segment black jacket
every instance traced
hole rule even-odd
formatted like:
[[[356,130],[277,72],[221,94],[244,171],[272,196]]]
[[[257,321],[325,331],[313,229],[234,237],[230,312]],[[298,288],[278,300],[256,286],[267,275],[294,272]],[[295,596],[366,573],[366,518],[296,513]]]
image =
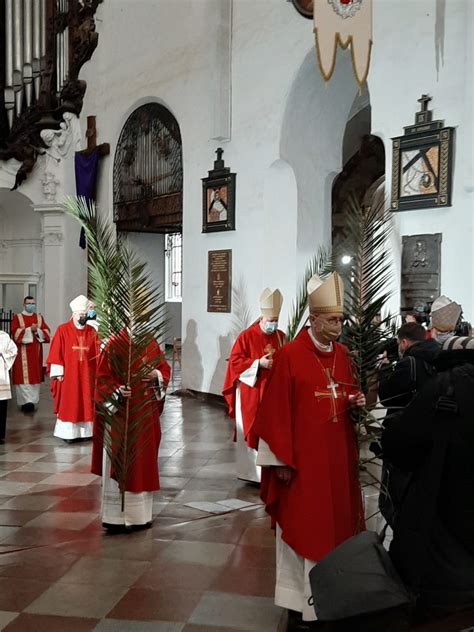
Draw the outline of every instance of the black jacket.
[[[392,370],[385,371],[381,374],[378,392],[381,403],[388,409],[387,416],[389,419],[393,413],[408,405],[416,392],[420,390],[428,379],[434,374],[433,364],[440,350],[440,346],[433,338],[413,344],[408,348],[402,359],[398,361]]]
[[[441,351],[435,363],[438,374],[428,381],[409,406],[387,426],[382,435],[382,446],[385,456],[400,469],[412,473],[412,480],[396,520],[390,552],[395,565],[405,582],[419,589],[421,605],[446,611],[474,606],[474,361],[474,351]],[[454,399],[459,411],[455,413],[443,413],[442,417],[435,411],[440,395],[445,393],[447,383],[452,386]],[[435,464],[436,445],[445,445],[445,455]]]

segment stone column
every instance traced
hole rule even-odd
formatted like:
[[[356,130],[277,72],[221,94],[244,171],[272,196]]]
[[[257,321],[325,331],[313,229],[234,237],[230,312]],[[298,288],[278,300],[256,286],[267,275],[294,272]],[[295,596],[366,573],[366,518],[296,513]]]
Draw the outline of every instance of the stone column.
[[[57,325],[69,318],[65,294],[66,273],[65,264],[65,214],[62,206],[57,203],[35,204],[34,211],[41,214],[44,272],[44,288],[45,316],[52,332],[56,329]]]

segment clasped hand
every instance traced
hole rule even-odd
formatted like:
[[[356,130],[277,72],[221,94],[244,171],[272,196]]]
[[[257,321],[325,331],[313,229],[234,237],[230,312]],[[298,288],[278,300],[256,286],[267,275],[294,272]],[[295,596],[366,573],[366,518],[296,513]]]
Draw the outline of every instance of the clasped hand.
[[[264,369],[271,369],[273,364],[273,359],[271,354],[266,354],[259,359],[259,366]]]

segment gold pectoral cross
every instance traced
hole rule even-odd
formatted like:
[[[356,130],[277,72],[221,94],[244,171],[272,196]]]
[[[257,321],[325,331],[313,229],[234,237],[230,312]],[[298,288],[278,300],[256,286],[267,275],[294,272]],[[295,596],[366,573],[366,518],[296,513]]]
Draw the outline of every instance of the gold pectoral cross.
[[[82,362],[84,358],[83,352],[85,351],[85,352],[89,351],[89,347],[83,346],[82,346],[84,342],[84,338],[82,336],[78,336],[78,341],[79,345],[77,346],[72,346],[72,350],[77,351],[79,351],[79,362]]]
[[[336,383],[333,378],[329,369],[324,369],[324,373],[328,380],[327,388],[327,392],[321,392],[315,391],[314,394],[315,397],[330,398],[331,402],[332,416],[332,422],[338,422],[337,414],[336,401],[334,400],[338,399],[338,394],[337,389],[341,386]]]

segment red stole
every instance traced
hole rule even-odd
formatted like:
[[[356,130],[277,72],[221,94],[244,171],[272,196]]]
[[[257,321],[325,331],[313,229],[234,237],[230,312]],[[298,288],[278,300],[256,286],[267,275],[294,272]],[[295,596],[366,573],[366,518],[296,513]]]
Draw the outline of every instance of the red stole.
[[[50,338],[50,333],[47,325],[40,314],[36,314],[26,315],[21,313],[13,316],[11,324],[11,336],[18,347],[18,353],[12,369],[12,384],[40,384],[43,380],[43,358],[42,345],[33,333],[33,341],[28,344],[22,344],[26,329],[35,323],[43,334],[44,342],[49,344]]]
[[[275,456],[294,469],[292,482],[287,486],[279,480],[273,467],[263,467],[261,494],[273,524],[278,523],[282,530],[282,538],[297,554],[309,560],[318,561],[339,544],[364,528],[364,522],[358,474],[358,456],[354,429],[350,417],[348,400],[357,390],[347,349],[336,342],[331,353],[324,353],[317,349],[304,329],[293,342],[286,344],[276,358],[254,426],[255,432],[268,443]]]
[[[258,321],[239,335],[232,348],[228,363],[226,375],[222,391],[228,407],[228,415],[235,420],[235,403],[237,386],[240,386],[240,399],[244,432],[244,436],[249,447],[256,448],[258,443],[257,437],[253,431],[252,426],[269,377],[270,371],[265,369],[259,369],[257,380],[254,386],[250,387],[239,381],[240,374],[250,368],[254,361],[269,353],[273,355],[283,344],[285,339],[284,333],[280,331],[270,334],[264,334]]]

